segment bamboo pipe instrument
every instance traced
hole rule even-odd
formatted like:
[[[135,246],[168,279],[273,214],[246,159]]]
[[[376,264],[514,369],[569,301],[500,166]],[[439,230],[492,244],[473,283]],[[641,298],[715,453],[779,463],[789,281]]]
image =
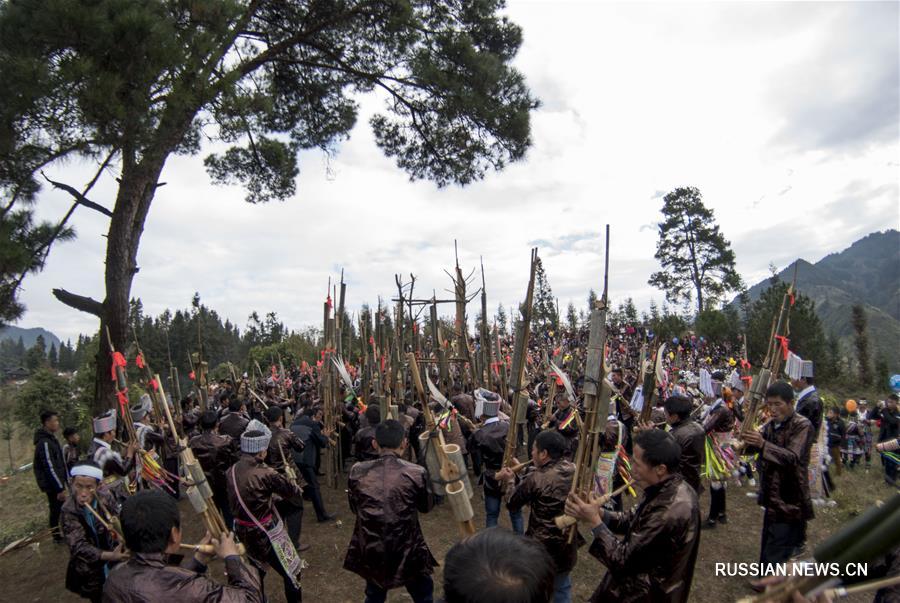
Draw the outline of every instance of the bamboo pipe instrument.
[[[608,502],[613,498],[621,494],[634,484],[634,480],[630,480],[613,491],[604,495],[594,499],[593,503],[600,505],[606,504]],[[577,522],[576,518],[566,515],[560,515],[555,518],[554,521],[557,527],[561,530],[574,526]]]

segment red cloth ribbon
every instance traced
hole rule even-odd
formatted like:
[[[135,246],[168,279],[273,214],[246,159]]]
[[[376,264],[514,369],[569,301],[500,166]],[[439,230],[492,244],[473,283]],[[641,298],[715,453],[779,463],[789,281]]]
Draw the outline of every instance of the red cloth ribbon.
[[[789,352],[788,344],[790,340],[785,336],[780,336],[776,335],[776,340],[780,342],[780,345],[783,356],[783,360],[787,360]]]
[[[116,395],[120,406],[120,410],[123,417],[126,417],[126,411],[129,402],[127,394],[127,390],[119,390]]]
[[[370,335],[369,339],[369,343],[370,345],[374,345],[375,341],[374,342],[374,337]]]
[[[323,365],[323,361],[320,360],[316,362],[316,366],[318,367],[322,367]]]
[[[143,355],[139,353],[135,358],[135,362],[136,366],[140,369],[144,369],[145,367]]]
[[[116,368],[119,367],[123,367],[123,368],[127,366],[127,361],[122,353],[116,351],[112,353],[111,366],[111,377],[114,382],[117,378],[117,373]]]
[[[790,306],[793,307],[795,303],[795,297],[793,293],[789,293]]]
[[[157,382],[156,379],[151,379],[148,383],[149,387],[155,392],[159,390],[159,387]]]
[[[195,373],[196,372],[192,371],[188,374],[189,380],[194,381],[195,379]]]

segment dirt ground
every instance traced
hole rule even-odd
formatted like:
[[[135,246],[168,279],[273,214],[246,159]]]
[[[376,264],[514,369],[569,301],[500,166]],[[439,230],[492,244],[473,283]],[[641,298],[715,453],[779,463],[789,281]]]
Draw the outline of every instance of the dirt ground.
[[[714,574],[715,562],[748,562],[757,560],[762,515],[754,500],[746,496],[747,489],[730,484],[728,492],[728,524],[702,533],[700,552],[695,571],[691,597],[693,601],[732,601],[752,593],[743,579],[717,578]],[[327,509],[338,514],[339,523],[316,524],[311,507],[307,502],[302,540],[314,546],[304,554],[308,566],[303,575],[304,600],[308,602],[354,602],[363,600],[364,581],[341,567],[353,524],[343,489],[335,490],[324,489]],[[0,582],[3,586],[2,601],[79,601],[63,587],[68,552],[65,547],[45,541],[36,547],[17,551],[0,558]],[[817,517],[809,527],[810,545],[814,546],[877,499],[885,500],[894,492],[882,482],[878,466],[867,475],[861,468],[837,478],[836,507],[817,507]],[[44,522],[45,507],[30,473],[23,473],[0,483],[0,524],[26,526]],[[448,508],[440,506],[421,518],[426,540],[439,562],[458,537],[458,531]],[[606,570],[583,548],[573,573],[574,601],[585,601],[602,577]],[[194,542],[201,536],[202,524],[195,520],[186,500],[181,502],[185,542]],[[280,578],[273,574],[266,581],[269,601],[283,601]],[[483,525],[483,503],[480,493],[476,493],[473,502],[478,527]],[[394,590],[388,601],[410,601],[404,590]],[[440,595],[441,571],[439,567],[435,573],[436,595]],[[709,499],[708,492],[700,501],[704,516]],[[221,578],[221,568],[214,562],[213,575]],[[501,525],[509,526],[508,517],[501,516]],[[868,601],[872,597],[859,597],[857,601]]]

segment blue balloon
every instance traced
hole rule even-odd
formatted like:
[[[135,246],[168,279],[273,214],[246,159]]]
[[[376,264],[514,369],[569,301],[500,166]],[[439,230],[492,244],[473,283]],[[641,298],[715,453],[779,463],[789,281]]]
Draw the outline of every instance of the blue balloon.
[[[900,374],[895,374],[890,377],[890,386],[892,390],[896,393],[900,393]]]
[[[672,343],[676,345],[680,342],[679,341],[678,337],[674,337],[672,340]]]

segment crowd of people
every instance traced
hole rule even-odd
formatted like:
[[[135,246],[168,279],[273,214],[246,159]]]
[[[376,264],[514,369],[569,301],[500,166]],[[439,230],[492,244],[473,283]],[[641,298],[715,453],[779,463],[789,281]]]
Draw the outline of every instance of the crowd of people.
[[[609,329],[604,386],[611,394],[591,496],[573,492],[576,453],[582,434],[588,331],[541,331],[528,342],[524,390],[502,395],[501,368],[513,353],[514,340],[497,337],[488,377],[476,383],[462,365],[454,365],[445,386],[449,404],[427,397],[427,410],[409,378],[404,391],[395,391],[388,416],[383,416],[373,382],[364,378],[366,367],[347,363],[350,380],[341,384],[332,425],[326,424],[321,366],[302,364],[268,378],[223,380],[181,401],[175,431],[155,414],[149,395],[119,414],[114,410],[93,419],[94,438],[84,456],[76,431],[66,428],[60,445],[58,413],[44,411],[35,438],[34,475],[47,496],[53,537],[70,548],[66,588],[93,601],[264,601],[263,582],[268,572],[279,574],[287,602],[302,600],[300,555],[330,554],[303,537],[304,500],[312,504],[317,522],[335,521],[320,495],[324,451],[329,449],[343,461],[349,509],[356,519],[343,567],[365,579],[364,601],[385,602],[389,589],[405,588],[416,603],[434,601],[433,570],[437,565],[418,520],[438,502],[442,476],[429,472],[420,435],[433,430],[460,447],[467,471],[480,482],[486,528],[454,545],[443,560],[443,598],[447,603],[489,601],[572,601],[571,573],[582,545],[607,571],[590,600],[687,601],[702,532],[728,521],[726,492],[730,482],[751,486],[764,513],[759,561],[776,564],[807,553],[807,522],[815,516],[815,502],[829,497],[829,461],[839,472],[881,455],[885,480],[896,485],[897,463],[879,450],[896,450],[900,427],[897,394],[880,403],[826,408],[816,389],[811,362],[789,380],[774,380],[766,389],[761,418],[748,417],[749,367],[737,344],[713,343],[694,336],[671,340],[655,362],[653,333],[641,325],[617,325]],[[181,540],[181,517],[177,502],[185,493],[179,454],[185,442],[199,463],[228,531],[186,549]],[[205,571],[213,556],[225,562],[227,585],[211,580]],[[516,404],[526,404],[522,429],[510,428]],[[576,519],[587,531],[572,531],[557,524],[561,515]],[[518,452],[515,467],[504,459],[510,433]],[[643,391],[647,366],[658,375],[652,393]],[[638,501],[628,505],[619,492],[639,488]],[[132,421],[136,438],[123,440],[122,421]],[[497,527],[502,513],[508,514],[512,530]],[[441,383],[437,363],[428,366],[435,381]],[[185,551],[193,552],[177,566],[171,562]],[[709,511],[700,511],[708,487]]]

